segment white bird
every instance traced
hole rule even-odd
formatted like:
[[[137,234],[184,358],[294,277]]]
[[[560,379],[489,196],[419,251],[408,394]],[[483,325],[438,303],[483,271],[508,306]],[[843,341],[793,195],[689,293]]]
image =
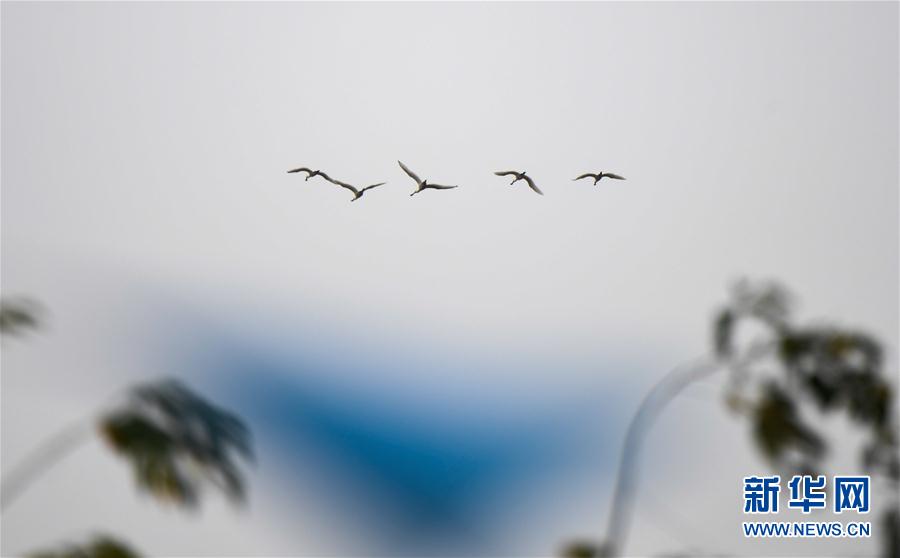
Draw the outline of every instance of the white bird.
[[[326,176],[326,180],[336,185],[340,186],[349,190],[354,193],[354,198],[349,201],[353,202],[362,197],[365,191],[378,187],[387,183],[379,183],[367,186],[361,189],[358,189],[352,185],[338,180],[332,179]]]
[[[585,173],[572,180],[575,181],[585,178],[594,178],[594,186],[603,178],[609,178],[619,180],[625,180],[625,178],[617,174],[611,173],[597,172],[599,173]]]
[[[426,189],[430,189],[443,190],[456,188],[457,185],[449,186],[434,184],[430,184],[425,180],[420,179],[415,173],[398,160],[399,165],[408,176],[409,176],[416,182],[417,188],[410,196],[412,196]]]
[[[526,171],[519,172],[515,171],[498,171],[493,174],[500,176],[513,176],[515,177],[510,184],[511,185],[520,180],[524,180],[532,190],[538,194],[543,195],[543,193],[536,185],[531,178],[526,175]]]
[[[330,179],[327,174],[319,170],[314,171],[308,168],[304,167],[300,167],[287,171],[289,173],[296,173],[303,172],[307,174],[305,181],[316,176],[321,176],[327,180],[331,180]]]

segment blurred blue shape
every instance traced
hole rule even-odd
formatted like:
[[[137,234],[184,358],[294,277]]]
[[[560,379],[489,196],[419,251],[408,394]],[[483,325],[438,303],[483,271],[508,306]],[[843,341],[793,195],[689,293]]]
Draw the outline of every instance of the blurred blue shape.
[[[203,363],[202,381],[217,393],[249,423],[259,444],[260,461],[278,459],[280,497],[340,524],[349,538],[364,546],[366,555],[512,555],[508,516],[522,513],[515,505],[530,501],[528,492],[571,473],[589,468],[599,480],[608,475],[616,457],[608,451],[609,432],[621,430],[620,410],[602,402],[617,399],[613,393],[579,394],[569,398],[533,392],[534,388],[488,384],[470,362],[411,362],[399,355],[392,364],[390,354],[368,357],[295,345],[285,350],[263,349],[248,339],[197,335],[193,364]],[[411,384],[397,380],[405,376],[436,379]],[[417,367],[399,374],[395,366]]]

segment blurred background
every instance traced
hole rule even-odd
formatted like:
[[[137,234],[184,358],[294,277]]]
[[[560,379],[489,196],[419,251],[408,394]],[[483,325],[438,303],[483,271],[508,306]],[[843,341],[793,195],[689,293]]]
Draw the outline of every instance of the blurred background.
[[[2,286],[4,296],[28,296],[40,303],[40,327],[21,336],[4,336],[2,351],[2,467],[4,475],[67,424],[93,417],[134,384],[172,376],[242,419],[252,434],[256,464],[246,468],[246,505],[235,507],[214,493],[195,510],[162,504],[137,489],[121,458],[94,439],[48,470],[2,514],[2,555],[18,555],[99,532],[116,534],[146,556],[555,555],[570,539],[603,537],[624,430],[645,392],[672,367],[711,351],[710,323],[734,280],[746,275],[778,279],[798,294],[797,320],[860,328],[883,343],[887,380],[897,386],[898,293],[898,5],[894,3],[460,3],[2,3]],[[723,409],[723,378],[712,377],[687,389],[648,435],[628,554],[874,555],[877,539],[750,541],[742,537],[742,478],[772,469],[752,444],[748,424]],[[826,424],[836,473],[859,473],[854,429],[838,419]],[[306,165],[353,184],[389,183],[351,204],[348,191],[285,170]],[[398,158],[428,180],[461,187],[409,197],[414,185],[397,166]],[[525,169],[543,190],[544,198],[491,173]],[[620,173],[627,181],[573,182],[575,175],[602,170]]]

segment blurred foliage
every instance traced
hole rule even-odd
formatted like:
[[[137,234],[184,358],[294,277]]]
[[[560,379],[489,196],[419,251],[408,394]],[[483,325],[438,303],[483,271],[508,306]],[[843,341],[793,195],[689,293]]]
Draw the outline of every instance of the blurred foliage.
[[[243,501],[245,497],[245,483],[236,462],[237,458],[253,460],[250,432],[242,421],[234,415],[207,402],[175,379],[136,386],[121,406],[101,417],[98,430],[112,448],[131,463],[138,485],[159,499],[194,508],[199,502],[203,483],[213,484],[234,501]],[[102,534],[83,545],[67,545],[59,549],[28,554],[33,558],[137,558],[138,554],[122,542]],[[40,325],[38,317],[40,306],[29,298],[0,301],[0,332],[16,335]],[[40,454],[39,460],[55,459],[64,454],[53,450],[69,437],[56,436]],[[30,479],[28,474],[18,479],[18,484],[27,484]],[[11,485],[7,475],[3,482],[4,494]],[[29,466],[24,473],[34,472],[34,463],[26,461]]]
[[[139,556],[135,551],[120,541],[105,535],[101,535],[96,537],[86,544],[80,546],[76,545],[68,545],[58,550],[46,551],[41,551],[27,555],[31,558],[138,558]]]
[[[891,490],[882,493],[895,499],[894,503],[883,516],[884,556],[900,557],[897,540],[900,529],[900,514],[895,507],[900,481],[900,457],[895,409],[895,392],[883,369],[882,348],[876,339],[862,332],[846,328],[816,325],[811,326],[797,325],[791,318],[791,298],[784,288],[774,283],[751,284],[742,281],[734,289],[730,300],[718,313],[714,321],[713,340],[716,356],[731,371],[731,384],[726,399],[732,409],[743,411],[752,424],[753,438],[761,453],[775,466],[788,474],[816,474],[828,449],[826,438],[811,422],[806,407],[828,414],[841,413],[862,429],[865,443],[860,456],[860,464],[867,473],[886,482]],[[757,322],[775,345],[772,358],[752,369],[732,365],[739,354],[738,329],[743,322]]]
[[[894,507],[883,515],[880,526],[882,532],[883,546],[883,556],[892,557],[900,556],[900,508]]]
[[[775,344],[774,363],[767,363],[756,373],[745,369],[733,370],[732,384],[728,397],[732,407],[748,409],[756,443],[762,453],[773,463],[790,471],[813,470],[828,449],[824,438],[798,411],[803,404],[808,404],[825,413],[844,412],[849,419],[863,428],[868,438],[861,457],[862,466],[871,473],[886,477],[896,484],[900,479],[900,459],[894,410],[894,391],[882,369],[882,348],[876,340],[862,332],[835,327],[802,326],[791,323],[788,305],[789,295],[775,283],[753,285],[743,282],[736,287],[731,300],[719,313],[715,321],[714,342],[718,358],[727,365],[733,362],[737,349],[737,327],[742,321],[756,320],[767,329]],[[762,368],[774,366],[782,372],[774,374]],[[750,377],[759,378],[758,383],[748,381]]]
[[[209,403],[175,380],[157,382],[133,388],[127,404],[101,418],[100,431],[113,449],[131,463],[137,484],[156,498],[187,507],[195,507],[199,502],[202,486],[207,483],[216,486],[234,501],[239,502],[245,498],[245,484],[236,460],[241,457],[248,461],[253,459],[249,429],[234,415]]]
[[[40,324],[38,316],[40,312],[40,307],[35,301],[25,298],[10,299],[0,300],[0,334],[19,335],[28,330],[35,330]]]
[[[726,407],[747,417],[751,424],[752,438],[760,453],[785,474],[817,474],[829,450],[828,439],[810,419],[811,410],[832,414],[841,413],[861,429],[864,443],[860,455],[860,465],[873,479],[873,487],[887,485],[888,489],[877,493],[884,506],[877,530],[883,541],[882,556],[900,558],[900,457],[894,389],[884,372],[882,349],[876,338],[849,328],[797,325],[792,316],[794,301],[790,293],[777,283],[740,281],[733,287],[729,301],[714,316],[712,326],[712,345],[717,369],[728,369],[730,382],[725,397]],[[579,541],[564,548],[562,554],[565,558],[599,558],[617,554],[624,543],[621,534],[611,528],[603,545]],[[704,374],[677,376],[673,372],[654,387],[653,393],[668,381],[676,383],[676,392]],[[751,322],[763,338],[741,343],[741,336]],[[648,397],[642,405],[665,405]],[[627,433],[625,448],[638,442]]]
[[[564,548],[562,554],[563,558],[602,558],[608,555],[602,547],[587,541],[577,541],[572,543],[571,543]]]
[[[754,423],[753,436],[760,450],[769,459],[776,460],[794,450],[803,457],[802,462],[807,465],[822,457],[825,450],[825,444],[821,437],[803,423],[798,415],[795,403],[776,382],[766,383],[764,394],[753,413]],[[812,469],[808,466],[801,466],[796,469]]]

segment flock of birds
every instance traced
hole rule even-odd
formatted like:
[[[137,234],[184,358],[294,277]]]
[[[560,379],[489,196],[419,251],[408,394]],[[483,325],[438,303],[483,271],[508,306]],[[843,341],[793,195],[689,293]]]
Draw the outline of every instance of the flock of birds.
[[[355,201],[362,197],[365,192],[386,184],[385,182],[374,184],[361,188],[332,178],[322,170],[312,170],[306,167],[300,167],[287,171],[289,173],[306,173],[306,181],[314,177],[320,177],[333,184],[349,190],[355,196],[349,201]],[[443,185],[431,183],[422,179],[405,165],[398,160],[399,167],[416,183],[416,189],[409,195],[412,196],[427,189],[442,190],[457,188],[457,185]],[[496,171],[495,175],[504,177],[513,176],[510,187],[519,181],[524,181],[536,194],[543,195],[543,193],[525,171]],[[619,180],[625,180],[625,178],[617,174],[606,172],[598,172],[596,173],[585,173],[572,180],[576,181],[588,178],[593,179],[594,186],[603,178]]]

